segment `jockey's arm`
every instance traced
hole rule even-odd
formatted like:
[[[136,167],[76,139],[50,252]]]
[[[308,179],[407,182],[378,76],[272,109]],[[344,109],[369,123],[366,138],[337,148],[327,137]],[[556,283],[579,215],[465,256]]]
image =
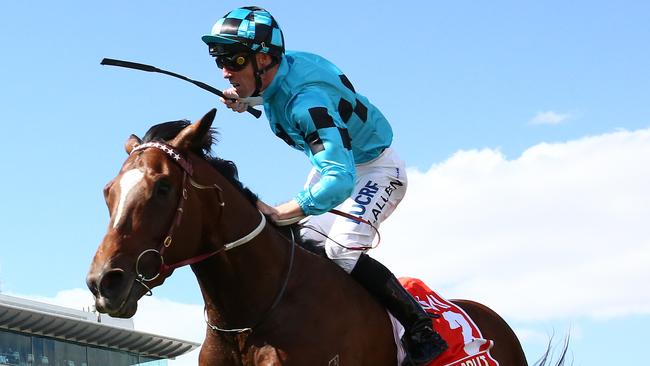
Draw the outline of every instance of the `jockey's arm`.
[[[296,217],[301,217],[305,215],[302,209],[295,200],[292,200],[283,204],[273,207],[258,199],[257,204],[258,209],[264,214],[271,217],[272,220],[275,221],[288,219]]]
[[[314,168],[320,175],[320,179],[312,185],[297,194],[292,201],[299,206],[305,215],[319,215],[337,206],[350,196],[354,187],[356,171],[347,126],[340,119],[338,112],[325,91],[318,88],[307,88],[291,102],[290,119],[304,138],[305,153],[309,158]],[[293,203],[285,209],[297,210]]]

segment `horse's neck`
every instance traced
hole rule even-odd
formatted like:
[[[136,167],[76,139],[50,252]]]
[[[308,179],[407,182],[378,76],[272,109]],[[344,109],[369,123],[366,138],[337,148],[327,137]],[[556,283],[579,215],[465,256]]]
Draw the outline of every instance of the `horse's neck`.
[[[275,300],[285,281],[291,255],[290,248],[291,243],[275,233],[273,229],[268,227],[260,235],[248,243],[193,266],[194,271],[200,286],[208,312],[212,322],[219,322],[218,327],[247,327],[252,326],[263,317],[270,308]]]
[[[202,291],[209,314],[218,313],[218,317],[225,318],[236,327],[238,321],[246,319],[250,320],[262,315],[272,304],[285,278],[290,258],[291,243],[277,233],[268,223],[260,234],[247,243],[219,254],[202,262],[192,266]],[[216,175],[209,174],[202,179],[220,182],[221,192],[201,199],[203,214],[204,250],[209,251],[244,237],[260,225],[261,216],[258,210],[233,186]]]

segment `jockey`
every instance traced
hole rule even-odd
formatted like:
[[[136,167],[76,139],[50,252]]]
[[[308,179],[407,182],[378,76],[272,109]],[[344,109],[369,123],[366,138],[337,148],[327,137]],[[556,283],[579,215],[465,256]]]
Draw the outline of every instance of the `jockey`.
[[[347,77],[333,64],[318,55],[301,52],[285,52],[283,33],[278,24],[267,10],[251,6],[233,10],[217,21],[210,34],[202,37],[215,61],[232,87],[224,91],[224,95],[235,100],[222,99],[228,108],[244,113],[249,105],[243,98],[262,95],[265,113],[273,133],[291,146],[305,153],[313,166],[304,188],[289,202],[273,207],[259,200],[258,209],[276,221],[305,216],[301,233],[304,238],[324,241],[326,255],[354,278],[383,304],[406,329],[403,342],[415,365],[427,364],[447,348],[445,341],[432,329],[432,321],[420,305],[401,285],[389,269],[363,252],[372,245],[375,232],[369,225],[327,212],[334,208],[371,222],[376,228],[391,214],[403,197],[407,187],[405,164],[391,147],[393,134],[390,124],[382,114],[368,99],[357,92]]]

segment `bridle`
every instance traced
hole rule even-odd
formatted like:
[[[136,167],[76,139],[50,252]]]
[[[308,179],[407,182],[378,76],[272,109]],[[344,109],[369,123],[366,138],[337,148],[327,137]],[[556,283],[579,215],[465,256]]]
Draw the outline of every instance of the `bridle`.
[[[202,254],[171,264],[166,264],[164,260],[164,252],[172,245],[174,231],[180,224],[185,203],[188,198],[188,191],[187,182],[196,189],[216,189],[218,194],[221,208],[225,206],[221,194],[223,190],[216,183],[208,186],[199,184],[193,180],[193,168],[191,162],[183,157],[176,149],[169,145],[161,142],[147,142],[132,149],[130,154],[153,147],[163,152],[182,168],[183,174],[180,197],[175,214],[167,234],[158,249],[146,249],[138,255],[135,266],[136,277],[133,281],[142,285],[147,291],[145,295],[152,296],[151,287],[146,284],[158,278],[161,274],[182,266],[198,263],[221,252],[233,249],[249,242],[262,232],[266,224],[266,217],[260,211],[261,221],[255,229],[241,238],[226,244],[219,249]],[[270,314],[280,302],[287,288],[293,265],[295,254],[295,239],[291,230],[292,237],[290,258],[286,275],[282,285],[272,304],[259,320],[252,327],[225,329],[210,323],[207,317],[207,309],[204,309],[205,320],[208,327],[214,331],[225,333],[237,333],[250,332],[266,320]],[[158,257],[161,264],[156,274],[148,277],[140,271],[140,262],[143,256],[151,252]],[[129,297],[133,288],[133,284],[125,300]]]
[[[189,180],[191,186],[197,189],[216,189],[219,197],[220,206],[226,206],[221,197],[222,189],[216,183],[212,185],[207,186],[196,183],[193,179],[193,165],[171,146],[161,142],[147,142],[132,149],[131,154],[143,150],[150,148],[154,148],[163,152],[175,162],[183,171],[183,176],[181,186],[181,192],[174,217],[164,239],[159,247],[145,250],[138,255],[135,266],[135,270],[136,276],[135,281],[139,283],[147,289],[147,296],[151,296],[152,290],[146,283],[153,281],[162,274],[183,266],[198,263],[223,251],[229,250],[244,244],[250,241],[258,235],[264,228],[266,224],[266,217],[260,212],[261,219],[259,224],[253,231],[241,238],[232,242],[226,244],[222,247],[216,250],[205,253],[171,264],[165,263],[164,256],[166,250],[172,245],[174,232],[176,228],[180,225],[184,209],[184,205],[188,198],[188,189],[187,184]],[[143,257],[149,254],[153,254],[157,256],[160,262],[160,266],[155,274],[148,276],[142,273],[140,263]]]

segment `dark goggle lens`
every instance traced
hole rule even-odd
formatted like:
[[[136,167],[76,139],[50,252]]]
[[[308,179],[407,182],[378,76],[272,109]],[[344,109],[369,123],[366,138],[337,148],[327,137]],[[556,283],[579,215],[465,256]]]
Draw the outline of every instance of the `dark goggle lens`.
[[[215,60],[217,65],[221,69],[226,68],[232,71],[239,71],[245,68],[248,63],[249,59],[249,55],[245,54],[236,54],[238,55],[225,56],[227,55],[216,56]]]

